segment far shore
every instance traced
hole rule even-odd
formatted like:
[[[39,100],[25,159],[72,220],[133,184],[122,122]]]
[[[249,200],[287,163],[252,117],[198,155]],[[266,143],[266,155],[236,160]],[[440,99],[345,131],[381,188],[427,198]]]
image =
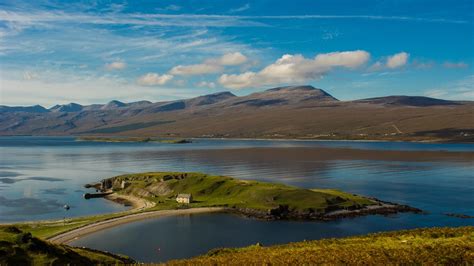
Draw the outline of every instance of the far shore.
[[[474,140],[470,139],[466,140],[455,139],[451,138],[407,138],[326,138],[322,137],[318,138],[307,138],[303,137],[287,138],[257,137],[253,138],[237,137],[207,137],[191,136],[184,139],[193,140],[249,140],[268,141],[305,141],[312,142],[310,141],[333,142],[396,142],[419,143],[426,143],[449,144],[474,144]],[[74,137],[72,138],[80,137],[84,137],[84,135],[37,135],[25,134],[19,135],[1,134],[0,137],[16,137],[14,136],[23,137]],[[121,135],[109,135],[115,137],[126,137]],[[160,136],[164,138],[169,138],[169,136]],[[104,137],[101,134],[100,137]]]

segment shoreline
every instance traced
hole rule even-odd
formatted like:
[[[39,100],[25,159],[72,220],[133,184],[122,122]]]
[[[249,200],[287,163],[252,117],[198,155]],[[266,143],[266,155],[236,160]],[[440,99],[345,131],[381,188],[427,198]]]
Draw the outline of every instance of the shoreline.
[[[425,214],[426,212],[420,209],[406,205],[382,201],[375,198],[370,198],[376,202],[376,204],[354,209],[340,209],[331,211],[324,213],[316,213],[308,212],[304,213],[300,212],[293,212],[281,205],[277,208],[268,211],[268,212],[245,208],[227,208],[228,212],[238,215],[254,219],[258,219],[268,221],[282,220],[291,221],[304,221],[309,222],[318,221],[327,222],[342,219],[354,218],[371,215],[389,215],[403,213]]]
[[[226,208],[220,207],[204,207],[202,208],[196,208],[172,210],[163,210],[153,211],[134,213],[127,215],[97,222],[80,227],[54,236],[46,239],[47,240],[52,243],[59,244],[67,244],[73,241],[85,236],[96,232],[105,229],[129,223],[142,220],[154,218],[178,215],[192,214],[205,213],[222,212],[226,211]]]
[[[186,137],[186,139],[197,140],[245,140],[268,141],[305,141],[312,142],[310,141],[321,142],[395,142],[417,143],[436,144],[474,144],[474,141],[470,140],[466,141],[460,141],[453,139],[446,138],[428,139],[422,139],[418,140],[414,139],[356,139],[358,138],[351,139],[313,138],[315,139],[307,138],[260,138],[262,137],[254,138],[243,138],[221,137]],[[10,135],[6,134],[4,135],[0,135],[0,137],[69,137],[73,138],[82,137],[82,135],[32,135],[28,134],[22,135]],[[121,137],[121,135],[109,135],[115,137]],[[108,143],[114,143],[113,141]]]
[[[349,210],[337,210],[322,215],[310,216],[295,216],[283,217],[271,215],[267,213],[244,209],[223,207],[203,207],[183,209],[162,210],[152,211],[141,211],[144,209],[132,209],[130,214],[93,223],[47,238],[46,240],[56,244],[68,244],[83,237],[97,232],[106,229],[126,224],[148,219],[180,215],[208,213],[223,213],[225,212],[253,219],[258,219],[268,221],[282,220],[295,221],[308,221],[306,222],[321,221],[326,222],[341,219],[352,218],[370,215],[387,215],[408,212],[420,214],[422,210],[408,206],[385,202],[380,205],[368,206],[361,209]]]
[[[127,206],[132,206],[132,208],[126,211],[133,212],[141,211],[156,206],[156,203],[149,201],[145,199],[129,195],[125,195],[114,193],[113,193],[103,197],[103,198],[113,202]]]
[[[102,220],[79,227],[53,236],[45,239],[56,244],[68,244],[75,240],[102,230],[142,220],[170,216],[192,214],[225,212],[246,217],[253,219],[259,219],[269,221],[277,220],[312,221],[331,221],[340,219],[351,218],[369,215],[387,215],[406,212],[418,213],[423,213],[422,210],[405,205],[395,204],[397,203],[386,202],[373,198],[378,204],[364,207],[360,209],[352,209],[337,210],[322,214],[317,215],[311,214],[300,214],[296,215],[292,214],[280,215],[283,213],[271,213],[247,209],[223,207],[201,207],[182,209],[177,209],[145,211],[157,205],[153,202],[133,196],[114,193],[103,198],[122,205],[125,201],[131,203],[133,208],[129,210],[123,215],[118,217]]]

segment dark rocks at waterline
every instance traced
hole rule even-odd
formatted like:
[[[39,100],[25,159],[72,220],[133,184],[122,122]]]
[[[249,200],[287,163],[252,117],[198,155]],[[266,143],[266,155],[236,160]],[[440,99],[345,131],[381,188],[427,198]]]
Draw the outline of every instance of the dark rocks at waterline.
[[[296,211],[292,210],[286,205],[280,205],[273,209],[267,211],[248,208],[240,208],[234,207],[228,208],[228,211],[251,218],[266,220],[312,220],[329,221],[343,218],[347,218],[378,214],[379,215],[387,215],[410,212],[412,213],[421,214],[426,213],[420,209],[405,205],[383,202],[379,202],[379,205],[365,206],[353,206],[349,208],[343,209],[329,208],[322,211],[321,210],[309,209],[305,211]]]
[[[101,183],[95,183],[93,184],[86,184],[85,183],[84,188],[94,188],[98,190],[100,189],[101,185]]]
[[[464,219],[470,219],[474,218],[474,216],[465,214],[449,213],[443,213],[447,216],[459,218]]]
[[[99,198],[100,198],[104,197],[113,193],[114,192],[102,192],[100,193],[86,193],[83,195],[84,199]]]

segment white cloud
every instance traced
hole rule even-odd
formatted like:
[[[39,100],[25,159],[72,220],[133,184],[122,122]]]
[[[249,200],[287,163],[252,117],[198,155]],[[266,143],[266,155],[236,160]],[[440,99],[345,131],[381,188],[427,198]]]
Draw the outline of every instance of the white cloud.
[[[121,70],[126,68],[126,63],[125,63],[121,61],[114,61],[116,62],[109,63],[105,65],[105,68],[109,71],[117,70]]]
[[[401,53],[394,54],[390,56],[386,57],[385,62],[382,60],[378,61],[371,65],[368,69],[370,71],[378,71],[386,69],[394,69],[399,68],[407,64],[408,62],[409,54],[405,52],[399,52]],[[415,64],[419,64],[416,61]]]
[[[177,11],[181,10],[182,7],[177,5],[172,4],[167,6],[163,9],[166,10],[173,11]]]
[[[425,92],[424,95],[430,97],[446,99],[453,100],[474,100],[474,75],[470,75],[460,80],[450,83],[440,88],[436,88]]]
[[[331,53],[319,54],[313,59],[309,59],[305,58],[301,55],[284,55],[274,63],[267,66],[259,72],[254,72],[250,71],[240,74],[224,74],[218,79],[219,83],[228,88],[236,89],[286,83],[297,83],[321,78],[333,69],[337,67],[341,67],[353,69],[365,64],[369,60],[370,56],[368,52],[360,50],[355,51],[335,52]]]
[[[222,72],[224,70],[224,66],[234,66],[243,64],[247,61],[247,57],[239,52],[232,53],[228,53],[218,58],[209,59],[200,64],[188,65],[179,65],[172,68],[169,73],[173,75],[198,75],[216,73]]]
[[[443,63],[443,65],[445,68],[467,68],[469,65],[467,63],[461,62],[447,62]]]
[[[248,3],[246,3],[246,4],[240,7],[234,9],[230,9],[229,12],[231,13],[235,13],[244,11],[249,9],[250,8],[250,4]]]
[[[203,81],[199,82],[195,85],[199,87],[214,88],[216,87],[216,84],[214,82]]]
[[[174,67],[170,70],[170,74],[175,75],[198,75],[214,73],[220,72],[223,70],[222,66],[218,65],[206,64],[196,64],[194,65],[179,65]]]
[[[233,53],[229,53],[225,54],[221,57],[217,59],[216,64],[222,65],[225,66],[231,66],[240,65],[244,63],[248,60],[246,56],[239,52],[235,52]],[[213,63],[213,62],[212,58],[208,63]]]
[[[148,73],[144,75],[140,77],[139,77],[137,81],[139,85],[148,86],[163,85],[165,84],[172,79],[173,79],[173,75],[166,74],[160,75],[156,73]]]
[[[391,69],[393,69],[401,67],[407,64],[409,56],[409,54],[405,52],[401,52],[396,54],[395,54],[387,58],[386,66]]]

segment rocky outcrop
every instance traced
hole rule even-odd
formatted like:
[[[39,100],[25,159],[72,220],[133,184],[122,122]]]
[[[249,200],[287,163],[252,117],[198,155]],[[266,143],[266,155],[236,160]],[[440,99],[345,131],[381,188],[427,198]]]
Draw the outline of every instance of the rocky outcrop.
[[[266,211],[248,208],[230,207],[228,211],[249,217],[266,220],[317,220],[326,221],[344,218],[356,217],[368,215],[386,215],[409,212],[414,213],[423,213],[423,210],[406,205],[402,205],[393,203],[378,201],[378,205],[362,206],[353,206],[350,208],[338,209],[337,207],[327,208],[324,210],[308,209],[304,211],[296,211],[289,209],[287,205],[279,205],[278,207]]]

